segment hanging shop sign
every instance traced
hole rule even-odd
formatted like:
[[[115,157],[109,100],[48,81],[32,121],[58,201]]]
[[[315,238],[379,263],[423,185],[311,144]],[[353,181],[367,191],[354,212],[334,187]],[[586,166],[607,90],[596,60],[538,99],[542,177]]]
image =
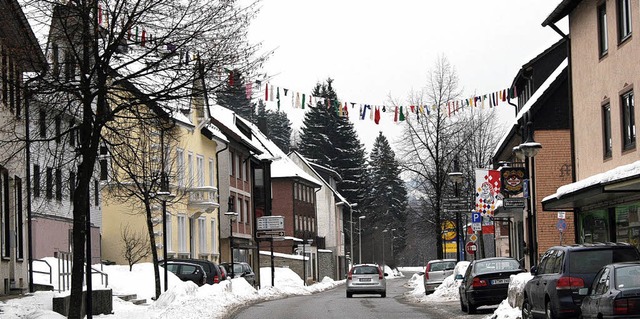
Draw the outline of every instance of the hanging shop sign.
[[[524,167],[508,167],[500,169],[501,174],[501,178],[502,192],[506,194],[513,195],[519,194],[523,192],[524,180],[526,175],[526,171]]]

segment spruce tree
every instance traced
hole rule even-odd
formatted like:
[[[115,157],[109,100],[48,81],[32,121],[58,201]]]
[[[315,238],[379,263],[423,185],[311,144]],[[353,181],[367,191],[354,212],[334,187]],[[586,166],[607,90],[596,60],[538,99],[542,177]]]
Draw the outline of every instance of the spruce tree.
[[[288,153],[290,150],[291,130],[291,125],[292,125],[285,112],[279,111],[266,110],[265,105],[261,99],[258,103],[258,112],[255,124],[258,126],[261,132],[276,144],[283,152]]]
[[[363,210],[365,191],[368,187],[366,175],[366,156],[364,146],[359,140],[353,124],[346,116],[340,116],[338,111],[339,105],[337,95],[332,86],[333,79],[328,79],[325,83],[316,85],[313,91],[313,95],[322,99],[305,114],[300,141],[300,153],[317,163],[335,170],[339,173],[342,179],[338,186],[338,190],[350,203],[359,205],[357,210]]]
[[[252,122],[256,122],[255,106],[251,101],[250,97],[247,97],[246,84],[241,71],[235,69],[228,72],[228,80],[215,92],[218,104],[233,111],[242,117]]]
[[[395,154],[390,145],[387,138],[380,132],[374,143],[369,159],[368,166],[369,171],[368,175],[370,180],[372,181],[370,190],[367,194],[367,205],[368,209],[367,224],[381,225],[384,229],[388,229],[395,238],[393,245],[394,256],[405,247],[406,227],[407,191],[404,182],[400,176],[401,173],[400,164],[395,157]]]

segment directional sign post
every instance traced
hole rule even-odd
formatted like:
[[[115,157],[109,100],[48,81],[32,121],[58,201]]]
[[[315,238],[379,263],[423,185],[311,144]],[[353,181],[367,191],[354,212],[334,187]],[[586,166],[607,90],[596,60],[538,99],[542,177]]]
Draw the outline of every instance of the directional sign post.
[[[256,237],[259,238],[267,238],[282,237],[286,234],[285,233],[284,231],[256,231]]]

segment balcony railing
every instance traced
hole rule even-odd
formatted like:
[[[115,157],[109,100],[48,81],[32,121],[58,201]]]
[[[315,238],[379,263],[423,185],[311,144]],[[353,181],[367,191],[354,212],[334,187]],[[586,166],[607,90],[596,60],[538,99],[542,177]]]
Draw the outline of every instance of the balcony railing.
[[[213,186],[203,186],[199,187],[192,187],[187,190],[188,194],[188,208],[191,209],[208,213],[211,213],[215,208],[219,207],[219,203],[216,202],[217,197],[216,196],[218,189]]]

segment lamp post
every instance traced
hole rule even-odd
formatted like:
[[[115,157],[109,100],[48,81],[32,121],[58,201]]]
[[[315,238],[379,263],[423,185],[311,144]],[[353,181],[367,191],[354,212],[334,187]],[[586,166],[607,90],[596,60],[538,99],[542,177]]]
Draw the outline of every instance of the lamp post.
[[[360,215],[358,219],[359,224],[358,229],[359,227],[358,235],[359,233],[359,264],[363,263],[361,258],[362,256],[362,250],[361,252],[362,247],[361,242],[361,233],[362,235],[361,220],[367,217],[363,215]]]
[[[458,188],[458,183],[462,182],[463,177],[463,173],[459,171],[459,167],[457,159],[454,162],[454,171],[449,173],[448,174],[449,178],[454,182],[454,197],[457,198],[459,197]],[[459,262],[462,258],[462,253],[465,250],[461,249],[461,244],[460,240],[461,238],[460,215],[460,210],[456,207],[456,236],[457,240],[456,247],[456,258]]]
[[[384,229],[382,232],[382,266],[384,267],[385,263],[386,265],[385,250],[385,236],[388,231],[388,229]]]
[[[167,291],[168,281],[168,272],[166,264],[167,260],[167,223],[166,219],[167,211],[167,201],[171,201],[175,198],[175,194],[170,193],[168,189],[168,181],[165,172],[161,172],[161,190],[156,193],[156,197],[162,202],[162,226],[163,248],[163,259],[165,263],[164,272],[164,291]]]
[[[526,127],[527,137],[525,141],[517,147],[526,158],[525,166],[527,169],[529,177],[530,189],[527,211],[527,230],[528,248],[530,267],[534,266],[536,263],[537,251],[535,229],[535,189],[534,185],[535,171],[533,164],[533,159],[542,147],[540,143],[535,142],[533,138],[532,122],[528,120]]]
[[[229,240],[230,252],[231,274],[231,278],[235,277],[234,265],[233,248],[233,241],[232,224],[238,215],[238,214],[239,213],[230,211],[231,212],[227,212],[223,213],[229,218]]]
[[[394,239],[395,237],[393,232],[397,230],[394,228],[392,229],[391,230],[391,250],[392,262],[395,266],[395,261],[394,244]]]
[[[355,259],[355,255],[353,251],[354,250],[353,241],[353,207],[357,207],[358,204],[356,203],[352,204],[347,204],[349,205],[350,217],[349,221],[350,227],[350,254],[352,264],[354,259]]]

